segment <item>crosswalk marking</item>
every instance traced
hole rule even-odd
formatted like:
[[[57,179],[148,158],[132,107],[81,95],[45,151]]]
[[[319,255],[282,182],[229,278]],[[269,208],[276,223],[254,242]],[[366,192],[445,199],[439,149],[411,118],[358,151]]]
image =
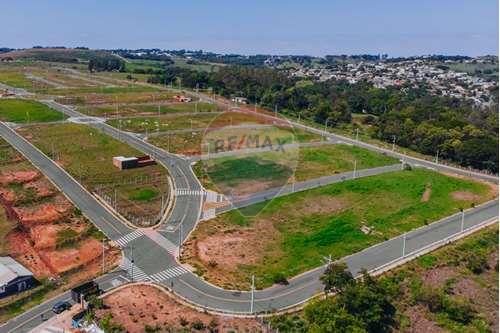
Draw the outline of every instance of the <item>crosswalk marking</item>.
[[[154,274],[150,276],[150,279],[155,282],[161,282],[181,275],[189,272],[188,270],[181,266],[174,266],[162,271]]]
[[[139,229],[136,230],[113,241],[117,244],[117,245],[123,248],[124,247],[130,242],[143,235],[145,235],[144,234],[143,230]]]
[[[145,229],[144,234],[160,246],[166,250],[173,256],[177,256],[178,252],[178,246],[176,245],[158,232],[158,231],[151,229]]]
[[[141,269],[134,264],[136,263],[132,264],[131,261],[127,258],[125,256],[119,266],[123,269],[126,270],[129,276],[131,275],[133,281],[149,281],[150,277]]]
[[[175,189],[175,195],[178,196],[203,196],[205,192],[202,190],[181,189],[180,189]]]

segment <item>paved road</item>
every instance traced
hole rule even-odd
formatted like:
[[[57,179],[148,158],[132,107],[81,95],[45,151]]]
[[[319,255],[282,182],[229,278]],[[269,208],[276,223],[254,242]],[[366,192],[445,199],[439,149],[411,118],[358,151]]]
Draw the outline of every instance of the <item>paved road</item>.
[[[45,321],[55,315],[52,311],[52,306],[59,301],[70,301],[71,305],[75,303],[71,300],[70,292],[66,291],[20,315],[0,326],[0,332],[5,333],[9,332],[16,333],[23,333],[28,332],[42,323],[42,314]],[[126,272],[119,270],[110,273],[96,279],[101,289],[105,291],[116,287],[122,284],[129,282]]]
[[[179,296],[196,305],[221,312],[234,313],[249,313],[251,305],[251,293],[225,290],[210,285],[178,264],[175,258],[175,251],[172,247],[178,237],[179,228],[174,232],[157,232],[153,230],[133,230],[108,211],[75,180],[42,153],[4,124],[0,124],[0,135],[22,153],[66,194],[98,228],[124,249],[125,259],[125,266],[134,280],[148,280],[161,283],[172,289]],[[286,308],[305,301],[320,291],[322,287],[319,278],[325,267],[320,267],[291,280],[288,286],[276,286],[255,292],[253,312],[260,312]],[[176,187],[197,190],[201,189],[187,161],[144,142],[138,138],[101,123],[91,123],[94,127],[152,156],[168,168],[176,183]],[[363,267],[369,269],[386,264],[402,255],[403,237],[397,237],[345,258],[351,270],[356,273]],[[437,240],[445,239],[459,231],[462,217],[458,214],[409,233],[406,238],[406,255]],[[177,197],[168,225],[183,225],[183,240],[198,221],[201,198],[196,196]],[[496,200],[485,205],[474,208],[465,214],[464,225],[466,229],[498,216],[498,201]],[[83,116],[69,108],[55,104],[50,105],[71,116]],[[415,158],[415,162],[427,167],[436,167],[433,163],[423,163]],[[37,310],[30,310],[25,315],[32,316]],[[10,332],[2,327],[0,332]],[[321,264],[320,257],[317,265]],[[342,141],[349,141],[342,137]]]
[[[216,209],[216,214],[220,214],[234,209],[241,208],[269,200],[273,198],[282,196],[297,192],[313,189],[319,187],[352,179],[365,177],[401,170],[402,168],[402,164],[395,164],[385,166],[367,169],[360,169],[355,172],[351,171],[294,183],[278,187],[272,188],[245,196],[230,198],[231,206],[221,207]]]
[[[123,223],[101,207],[99,203],[74,180],[66,174],[55,164],[5,125],[0,125],[0,135],[26,156],[66,193],[87,216],[112,239],[123,245],[126,258],[134,260],[133,269],[129,268],[129,272],[137,280],[152,280],[173,288],[175,293],[196,305],[223,312],[234,313],[248,313],[250,309],[250,292],[236,292],[224,290],[208,284],[197,276],[184,270],[176,262],[174,256],[161,244],[164,239],[153,231],[130,231]],[[284,308],[303,302],[321,290],[321,284],[318,279],[324,267],[319,268],[291,280],[289,286],[275,286],[255,293],[254,311],[267,311]],[[401,254],[402,241],[401,237],[385,242],[349,257],[345,260],[355,274],[361,267],[370,268],[389,262]],[[407,238],[407,251],[411,251],[437,239],[442,239],[457,231],[461,216],[452,216],[437,224],[433,224],[411,233]],[[493,201],[487,205],[476,208],[466,214],[465,226],[469,227],[496,216],[498,209],[498,201]],[[123,230],[118,239],[115,229]],[[112,227],[102,221],[111,222]],[[321,262],[318,257],[318,266]],[[100,212],[96,214],[91,211]]]

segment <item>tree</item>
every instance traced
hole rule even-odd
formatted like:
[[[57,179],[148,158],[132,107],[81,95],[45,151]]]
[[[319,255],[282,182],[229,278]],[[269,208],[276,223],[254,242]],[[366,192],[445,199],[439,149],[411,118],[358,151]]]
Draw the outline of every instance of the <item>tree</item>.
[[[326,293],[333,292],[338,293],[343,291],[350,285],[354,283],[354,279],[347,266],[345,263],[331,263],[327,268],[324,273],[321,277],[321,281],[323,282],[324,286],[324,290]]]
[[[314,302],[305,307],[305,317],[309,323],[308,332],[316,332],[320,333],[327,332],[350,332],[359,333],[366,332],[363,322],[355,315],[348,312],[333,298],[329,298],[318,302]]]

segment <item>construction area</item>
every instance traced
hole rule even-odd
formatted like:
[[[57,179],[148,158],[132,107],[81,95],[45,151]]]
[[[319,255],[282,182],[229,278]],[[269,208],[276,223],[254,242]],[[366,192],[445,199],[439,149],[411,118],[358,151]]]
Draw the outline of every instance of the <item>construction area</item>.
[[[7,255],[12,257],[31,271],[38,281],[55,281],[54,289],[80,282],[102,272],[102,255],[106,256],[104,269],[109,270],[117,265],[120,258],[119,250],[109,245],[104,235],[100,232],[37,170],[10,146],[4,141],[0,139],[0,202],[2,209],[0,219],[0,234],[2,241],[0,255]],[[0,305],[0,319],[8,315],[9,304],[27,295],[22,294],[4,299]],[[37,289],[25,293],[27,294],[36,293]]]

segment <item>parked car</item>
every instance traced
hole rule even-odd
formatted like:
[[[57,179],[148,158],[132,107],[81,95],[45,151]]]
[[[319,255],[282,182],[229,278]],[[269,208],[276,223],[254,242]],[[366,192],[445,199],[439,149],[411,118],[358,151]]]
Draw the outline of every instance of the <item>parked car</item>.
[[[53,307],[52,306],[52,311],[57,314],[58,314],[71,308],[72,305],[67,301],[60,301],[56,303],[55,303]]]

